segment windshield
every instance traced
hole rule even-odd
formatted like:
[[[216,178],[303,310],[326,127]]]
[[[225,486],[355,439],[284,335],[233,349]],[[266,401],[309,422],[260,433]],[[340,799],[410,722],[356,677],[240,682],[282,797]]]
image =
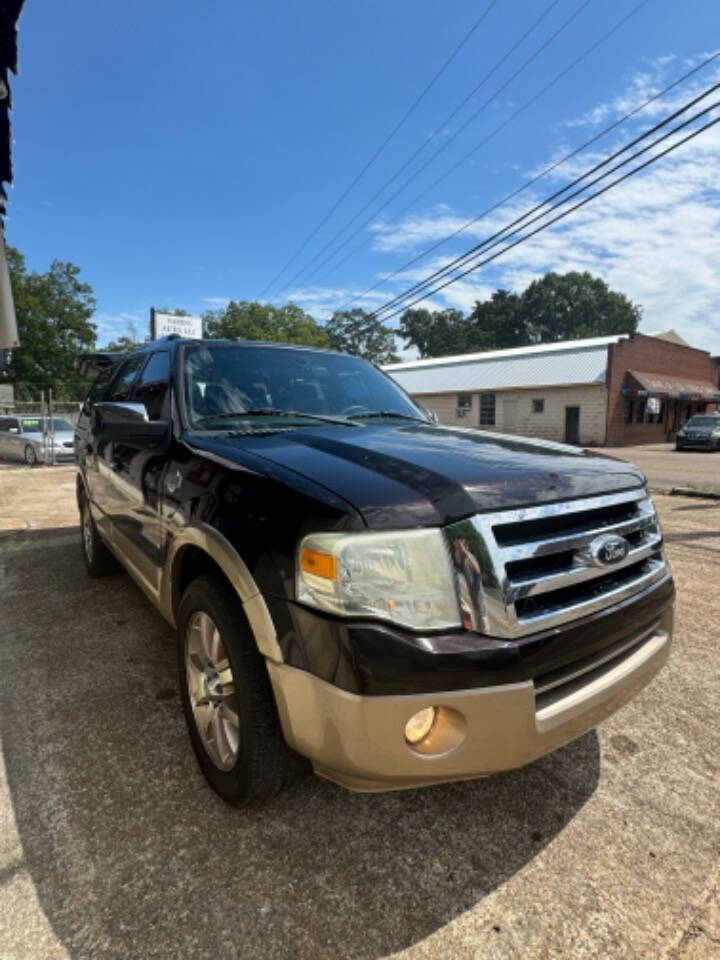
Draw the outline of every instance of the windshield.
[[[26,418],[21,418],[22,430],[26,433],[41,433],[46,430],[50,433],[51,427],[51,423],[50,418],[43,418],[41,415],[36,417]],[[64,431],[68,431],[72,432],[75,428],[65,419],[57,417],[53,419],[55,432]]]
[[[316,352],[301,349],[240,345],[205,344],[186,347],[184,357],[185,406],[190,424],[206,429],[224,429],[234,419],[281,416],[286,425],[289,419],[287,413],[308,415],[302,426],[323,425],[325,419],[360,421],[366,417],[394,416],[427,422],[423,414],[398,386],[365,361],[347,355]]]
[[[716,416],[697,416],[692,418],[687,422],[686,427],[695,428],[701,427],[706,429],[707,427],[720,429],[720,417]]]

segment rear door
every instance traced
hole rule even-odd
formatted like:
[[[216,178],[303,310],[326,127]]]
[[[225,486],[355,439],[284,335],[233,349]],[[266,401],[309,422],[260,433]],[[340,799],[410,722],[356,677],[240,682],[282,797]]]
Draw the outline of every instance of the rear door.
[[[95,403],[103,400],[116,370],[116,367],[109,367],[98,374],[81,409],[76,429],[76,450],[79,466],[85,480],[85,484],[89,494],[91,503],[95,504],[97,500],[99,477],[95,447],[91,432],[92,418],[92,408]]]
[[[94,476],[92,491],[92,499],[98,511],[96,521],[106,535],[113,537],[112,527],[122,507],[122,501],[118,501],[118,491],[114,476],[115,469],[114,460],[114,442],[105,438],[96,442],[91,436],[90,444],[92,448]],[[117,402],[129,401],[132,390],[139,371],[145,360],[147,354],[137,354],[121,362],[115,371],[109,386],[102,399]]]
[[[114,443],[109,483],[113,485],[113,531],[114,543],[126,559],[154,590],[158,590],[165,541],[160,513],[160,494],[166,463],[166,452],[146,448],[125,441]],[[151,421],[168,420],[170,415],[169,381],[170,377],[170,353],[166,350],[159,350],[149,355],[135,383],[129,399],[144,405]]]

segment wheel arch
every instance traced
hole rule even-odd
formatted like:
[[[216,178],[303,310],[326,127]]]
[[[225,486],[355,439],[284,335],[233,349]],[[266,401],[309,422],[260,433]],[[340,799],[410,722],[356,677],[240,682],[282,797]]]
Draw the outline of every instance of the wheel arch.
[[[274,625],[265,601],[247,566],[229,541],[213,528],[205,524],[192,524],[172,539],[166,563],[166,573],[162,590],[161,607],[170,621],[175,623],[177,611],[184,591],[192,580],[205,573],[214,572],[222,575],[240,599],[260,654],[279,663],[283,660]]]

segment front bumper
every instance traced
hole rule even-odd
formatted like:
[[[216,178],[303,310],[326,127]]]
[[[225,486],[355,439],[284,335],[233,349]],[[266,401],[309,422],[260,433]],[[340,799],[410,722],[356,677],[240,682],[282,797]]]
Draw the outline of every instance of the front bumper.
[[[637,694],[654,676],[669,657],[673,612],[670,606],[652,625],[620,642],[616,647],[534,680],[468,689],[407,695],[363,696],[345,691],[304,670],[268,661],[267,665],[286,741],[299,753],[309,758],[318,774],[357,791],[383,791],[477,777],[525,765],[590,730]],[[429,748],[412,748],[404,738],[405,723],[415,712],[430,706],[439,707],[436,727],[428,738]]]

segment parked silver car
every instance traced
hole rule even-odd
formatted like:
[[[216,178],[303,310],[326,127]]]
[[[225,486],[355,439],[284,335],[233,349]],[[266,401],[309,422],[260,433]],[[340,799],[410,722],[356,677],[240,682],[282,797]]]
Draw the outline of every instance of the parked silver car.
[[[38,463],[51,461],[51,452],[50,441],[45,442],[45,434],[50,433],[51,425],[50,418],[44,418],[40,415],[0,416],[0,457],[4,459],[20,460],[32,466]],[[74,427],[62,417],[53,417],[55,461],[71,461],[75,459],[74,450]]]

